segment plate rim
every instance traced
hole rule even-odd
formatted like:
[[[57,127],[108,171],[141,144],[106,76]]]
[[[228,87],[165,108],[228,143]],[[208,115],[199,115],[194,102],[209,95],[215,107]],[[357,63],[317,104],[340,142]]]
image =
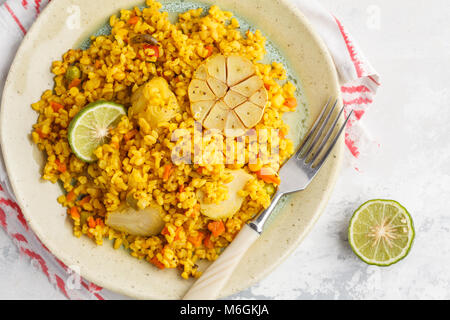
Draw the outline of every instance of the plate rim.
[[[56,250],[54,245],[41,232],[37,231],[32,216],[22,202],[21,198],[17,196],[20,192],[16,181],[11,174],[9,157],[4,152],[4,128],[3,124],[5,115],[4,108],[6,94],[12,84],[11,78],[16,70],[26,43],[35,35],[41,21],[46,19],[57,2],[53,1],[48,4],[37,18],[22,40],[17,50],[7,75],[1,99],[0,110],[0,147],[3,154],[3,162],[9,179],[10,185],[19,206],[31,230],[40,241],[50,250],[51,254],[62,261],[65,265],[70,265],[75,258],[70,259]],[[241,288],[230,293],[233,294],[246,289],[257,282],[262,280],[290,256],[309,233],[319,219],[326,207],[333,192],[343,161],[344,145],[344,137],[342,136],[335,147],[334,153],[337,159],[329,175],[329,184],[323,194],[324,195],[320,201],[320,205],[307,225],[302,235],[295,240],[278,260],[263,272],[259,273],[258,276],[250,280]],[[316,32],[309,21],[297,6],[288,0],[277,0],[290,10],[295,16],[303,24],[314,40],[319,46],[324,55],[324,59],[327,63],[337,88],[339,88],[339,79],[334,62],[328,49],[320,35]],[[97,284],[108,290],[130,297],[141,299],[148,299],[147,295],[136,294],[113,285],[109,282],[102,279],[93,279],[89,271],[83,270],[80,277]],[[337,90],[336,95],[340,102],[342,100],[341,91]],[[221,298],[229,295],[224,295],[222,293]],[[198,2],[202,1],[193,0]]]

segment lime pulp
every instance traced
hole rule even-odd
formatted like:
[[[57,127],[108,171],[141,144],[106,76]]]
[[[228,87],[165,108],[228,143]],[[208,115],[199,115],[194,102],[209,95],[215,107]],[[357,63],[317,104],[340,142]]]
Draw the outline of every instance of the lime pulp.
[[[379,266],[389,266],[405,258],[408,254],[415,236],[414,225],[411,217],[407,210],[397,202],[392,200],[372,200],[365,203],[356,210],[351,220],[348,232],[349,242],[355,254],[366,263]]]
[[[115,127],[122,116],[126,115],[126,110],[122,105],[107,101],[98,101],[88,105],[77,114],[72,120],[68,129],[68,139],[71,149],[78,158],[86,162],[92,162],[96,160],[94,152],[98,147],[106,142],[109,137],[110,130]]]

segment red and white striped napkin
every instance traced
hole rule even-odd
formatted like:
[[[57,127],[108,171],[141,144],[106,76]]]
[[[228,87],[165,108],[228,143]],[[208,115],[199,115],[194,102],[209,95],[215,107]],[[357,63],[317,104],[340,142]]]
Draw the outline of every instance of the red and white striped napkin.
[[[353,158],[357,158],[368,144],[374,143],[367,136],[359,122],[361,118],[373,102],[379,83],[379,76],[365,57],[350,35],[346,31],[342,23],[314,0],[293,0],[294,4],[302,11],[325,42],[334,60],[340,79],[344,102],[347,106],[346,113],[354,109],[354,116],[348,124],[345,140],[350,154]],[[30,258],[59,290],[69,299],[108,299],[117,298],[117,295],[79,277],[47,250],[28,226],[10,188],[6,172],[0,157],[0,225],[15,242],[22,253]],[[6,0],[0,7],[0,42],[2,46],[0,53],[0,94],[2,93],[8,70],[17,49],[22,39],[36,18],[50,0]]]

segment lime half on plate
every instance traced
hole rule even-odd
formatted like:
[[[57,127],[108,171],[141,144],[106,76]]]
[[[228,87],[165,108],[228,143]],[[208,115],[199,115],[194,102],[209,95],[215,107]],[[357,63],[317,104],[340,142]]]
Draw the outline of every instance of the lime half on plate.
[[[355,254],[365,262],[372,265],[385,266],[389,266],[399,261],[407,256],[411,247],[415,234],[412,218],[406,209],[397,202],[392,200],[372,200],[365,203],[359,208],[355,212],[350,222],[349,231],[349,242]]]
[[[92,162],[96,160],[94,153],[95,149],[106,142],[112,128],[115,127],[122,116],[126,115],[126,110],[122,105],[106,101],[99,101],[90,104],[80,111],[72,120],[69,126],[68,133],[68,140],[72,150],[78,158],[86,162]]]

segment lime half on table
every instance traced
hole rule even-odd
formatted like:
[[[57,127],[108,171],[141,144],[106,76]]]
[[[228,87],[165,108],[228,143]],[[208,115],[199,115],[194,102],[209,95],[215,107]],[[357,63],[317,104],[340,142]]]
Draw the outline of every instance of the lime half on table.
[[[88,105],[77,114],[72,120],[68,129],[68,140],[72,150],[78,158],[86,162],[92,162],[96,160],[94,153],[95,149],[106,142],[111,129],[115,127],[122,116],[126,115],[126,110],[122,105],[106,101],[98,101]]]
[[[355,212],[350,222],[349,231],[349,242],[355,254],[365,262],[372,265],[385,266],[389,266],[399,261],[407,256],[411,247],[415,234],[412,218],[406,209],[397,202],[392,200],[372,200],[365,203],[359,208]]]

